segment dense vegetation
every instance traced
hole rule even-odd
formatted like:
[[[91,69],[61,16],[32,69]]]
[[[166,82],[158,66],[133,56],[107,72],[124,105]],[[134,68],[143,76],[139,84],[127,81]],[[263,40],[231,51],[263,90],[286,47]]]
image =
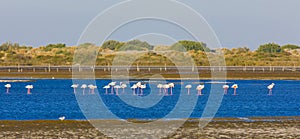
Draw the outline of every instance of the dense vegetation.
[[[111,40],[103,43],[102,47],[89,43],[82,44],[78,47],[74,46],[67,46],[64,44],[51,44],[34,48],[30,46],[22,46],[17,43],[12,43],[8,42],[0,45],[0,65],[3,66],[30,65],[72,65],[73,61],[74,51],[79,52],[79,56],[77,60],[80,64],[84,63],[95,62],[88,59],[96,58],[96,65],[127,65],[129,60],[134,62],[129,64],[138,65],[150,65],[154,66],[163,65],[185,65],[191,61],[190,56],[197,66],[209,66],[211,62],[216,62],[223,57],[219,55],[222,51],[227,65],[230,66],[300,66],[300,46],[289,44],[281,46],[275,43],[269,43],[259,46],[257,50],[253,51],[246,47],[244,47],[229,49],[225,48],[216,50],[210,50],[206,44],[201,42],[187,41],[180,41],[170,46],[153,46],[145,42],[138,40],[134,40],[127,42],[122,42]]]

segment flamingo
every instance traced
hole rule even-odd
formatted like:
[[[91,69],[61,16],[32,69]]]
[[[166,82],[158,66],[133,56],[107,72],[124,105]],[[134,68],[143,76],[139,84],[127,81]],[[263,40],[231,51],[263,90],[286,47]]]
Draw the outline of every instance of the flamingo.
[[[87,86],[89,89],[89,93],[90,95],[93,87],[93,86],[94,85],[90,84]]]
[[[107,85],[102,88],[106,89],[106,96],[108,94],[108,90],[110,87],[110,85]]]
[[[65,116],[63,116],[61,117],[57,118],[62,121],[65,120]]]
[[[121,84],[122,92],[123,94],[126,87],[127,89],[127,85],[124,83]]]
[[[192,85],[186,85],[185,87],[188,91],[188,95],[190,95],[190,90],[192,87]]]
[[[269,90],[269,94],[267,95],[272,95],[272,89],[274,88],[275,84],[273,83],[267,86],[267,87]]]
[[[119,85],[115,85],[114,87],[116,90],[116,95],[119,95],[118,90],[122,87]]]
[[[173,91],[171,90],[175,87],[174,83],[170,83],[168,84],[170,88],[170,95],[173,95]]]
[[[237,87],[238,89],[238,85],[236,84],[235,84],[230,87],[234,89],[234,94],[232,95],[237,95],[236,92]]]
[[[11,84],[7,84],[4,86],[8,89],[6,89],[6,93],[9,94],[9,89],[11,88]]]
[[[86,84],[82,84],[81,87],[83,90],[83,95],[85,95],[85,90],[87,87],[87,85]]]
[[[198,85],[196,89],[197,91],[198,89],[198,94],[196,95],[200,96],[204,94],[202,94],[202,89],[204,89],[205,85]]]
[[[228,92],[229,85],[223,85],[224,93],[225,94],[229,93]]]
[[[94,90],[98,87],[94,85],[89,85],[88,87],[90,88],[90,92],[91,94],[95,94]]]
[[[138,89],[140,89],[142,84],[140,83],[142,82],[137,82],[136,85],[138,90],[137,93],[137,94],[141,91]]]
[[[25,88],[27,88],[27,94],[30,95],[31,94],[30,90],[33,89],[33,85],[26,85]]]
[[[157,87],[158,89],[159,87],[159,96],[162,92],[163,85],[162,84],[158,84]]]
[[[136,95],[135,91],[137,88],[136,84],[134,84],[131,88],[133,91],[133,95]]]
[[[79,85],[78,84],[74,84],[70,86],[72,87],[74,91],[73,91],[75,95],[76,93],[76,87],[77,89]]]
[[[111,86],[111,94],[114,94],[114,87],[116,84],[116,82],[112,82],[107,85]]]
[[[167,84],[165,84],[164,86],[163,84],[164,91],[166,96],[170,95],[168,93],[168,89],[171,87]]]
[[[146,89],[146,84],[140,86],[141,90],[140,89],[141,93],[140,95],[142,96],[143,94],[143,89]]]

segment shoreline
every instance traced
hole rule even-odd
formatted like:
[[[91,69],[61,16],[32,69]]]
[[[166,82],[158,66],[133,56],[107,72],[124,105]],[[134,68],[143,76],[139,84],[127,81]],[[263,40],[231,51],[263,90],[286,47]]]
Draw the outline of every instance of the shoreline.
[[[300,80],[300,72],[277,72],[279,73],[267,72],[262,73],[260,72],[228,72],[226,76],[218,76],[218,75],[212,78],[210,73],[206,73],[198,74],[198,77],[195,77],[195,74],[186,74],[180,77],[180,75],[178,74],[165,73],[149,74],[135,74],[125,75],[127,76],[120,75],[112,77],[111,76],[110,74],[98,74],[96,73],[94,77],[93,77],[89,75],[80,75],[72,76],[72,73],[66,73],[62,72],[54,73],[27,73],[19,74],[21,73],[16,74],[12,73],[7,74],[7,73],[0,72],[0,80],[16,80],[20,79],[24,80],[47,79],[132,79],[141,80],[145,79],[166,80],[210,80],[263,80]],[[162,77],[157,77],[157,75],[159,75]]]
[[[104,129],[98,130],[88,121],[81,121],[67,120],[63,121],[57,120],[40,120],[38,121],[0,121],[0,138],[110,138],[102,133],[101,131],[107,130],[120,135],[123,135],[129,138],[139,138],[138,131],[142,131],[145,137],[150,137],[154,134],[165,134],[165,124],[165,120],[156,126],[155,130],[151,130],[146,126],[141,129],[137,129],[129,127],[125,128],[119,127],[112,128],[110,123],[117,125],[122,122],[111,121],[107,120],[101,121],[96,121],[98,125],[100,123]],[[296,116],[294,120],[270,121],[257,121],[255,122],[233,120],[227,118],[227,120],[221,119],[216,119],[215,121],[208,123],[205,127],[201,128],[199,126],[199,120],[195,120],[191,119],[186,122],[174,132],[168,135],[165,139],[184,138],[255,138],[296,138],[300,136],[300,119]],[[182,121],[166,121],[172,125]],[[292,117],[280,117],[283,119],[288,119]],[[143,125],[143,122],[139,124]],[[257,117],[258,120],[261,118]]]
[[[106,121],[125,122],[123,121],[135,122],[150,121],[148,122],[160,120],[161,121],[185,121],[190,122],[202,120],[210,120],[210,122],[217,122],[215,121],[224,122],[233,122],[231,121],[241,122],[246,121],[250,122],[269,121],[273,121],[271,120],[278,121],[282,121],[299,120],[300,122],[300,116],[256,116],[252,117],[222,117],[204,118],[206,117],[200,118],[178,118],[158,119],[136,119],[132,118],[126,119],[67,119],[63,121],[105,121]],[[35,119],[15,120],[7,120],[3,119],[5,120],[0,120],[0,123],[6,121],[20,121],[18,122],[34,121],[38,122],[41,121],[47,121],[51,122],[52,121],[59,121],[59,119]]]

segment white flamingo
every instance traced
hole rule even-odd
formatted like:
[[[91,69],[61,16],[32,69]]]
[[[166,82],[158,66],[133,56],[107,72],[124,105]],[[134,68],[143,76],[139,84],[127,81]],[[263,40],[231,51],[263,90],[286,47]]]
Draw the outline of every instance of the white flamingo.
[[[175,86],[174,83],[170,83],[168,84],[170,88],[170,95],[173,95],[173,91],[172,91]]]
[[[269,90],[269,94],[267,95],[272,95],[272,89],[274,88],[275,84],[273,83],[267,86],[269,87],[267,87]]]
[[[90,88],[90,92],[91,94],[95,94],[95,91],[94,90],[98,87],[94,85],[89,85],[88,87]]]
[[[224,93],[225,94],[229,93],[228,92],[229,85],[223,85]]]
[[[73,90],[74,94],[76,94],[76,89],[77,89],[79,85],[78,84],[74,84],[70,86],[74,89]]]
[[[115,85],[114,87],[116,90],[116,95],[119,95],[118,90],[122,87],[119,85]]]
[[[203,88],[204,90],[205,85],[198,85],[196,89],[197,91],[198,89],[198,94],[196,95],[200,96],[203,95],[202,92]]]
[[[107,85],[102,88],[106,89],[106,96],[108,94],[108,90],[110,87],[110,85]]]
[[[141,90],[139,91],[141,91],[140,95],[143,95],[143,89],[146,89],[146,84],[140,86]]]
[[[107,85],[111,86],[111,94],[114,94],[114,87],[116,84],[116,82],[112,82]]]
[[[139,94],[140,90],[139,89],[140,89],[142,84],[140,83],[142,82],[137,82],[136,84],[138,91],[137,89],[137,93],[135,94]]]
[[[6,89],[6,93],[9,94],[9,89],[11,88],[11,84],[7,84],[5,85]]]
[[[162,92],[163,85],[162,84],[158,84],[157,87],[158,89],[159,87],[159,96]]]
[[[164,85],[163,86],[165,95],[168,96],[169,94],[168,93],[168,89],[171,87],[167,84],[166,84]]]
[[[190,90],[192,87],[192,85],[186,85],[185,87],[188,91],[188,95],[190,95]]]
[[[31,94],[30,90],[33,89],[33,85],[26,85],[25,88],[27,88],[27,94]]]
[[[125,90],[126,87],[127,89],[127,85],[124,83],[121,84],[122,92],[122,93],[126,93],[124,92]]]
[[[87,86],[89,89],[89,93],[90,95],[93,87],[93,86],[94,85],[90,84]]]
[[[131,88],[133,91],[133,95],[136,95],[136,92],[135,92],[137,88],[136,84],[134,84]]]
[[[85,90],[87,87],[87,85],[86,84],[82,84],[81,87],[83,89],[83,93],[82,91],[83,95],[85,95]]]
[[[61,117],[57,118],[62,121],[65,120],[65,116],[63,116]]]
[[[237,95],[236,92],[237,87],[238,89],[238,84],[235,84],[230,87],[234,89],[234,94],[232,95]]]

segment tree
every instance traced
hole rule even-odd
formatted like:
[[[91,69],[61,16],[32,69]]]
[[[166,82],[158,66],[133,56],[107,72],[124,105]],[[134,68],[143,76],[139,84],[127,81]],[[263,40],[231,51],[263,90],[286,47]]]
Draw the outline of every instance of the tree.
[[[125,44],[118,41],[112,40],[108,40],[110,41],[107,41],[102,44],[102,48],[107,49],[113,50],[117,50],[118,49],[124,45]]]
[[[188,51],[192,50],[199,51],[199,50],[201,51],[210,52],[210,51],[209,47],[208,49],[205,43],[192,41],[182,40],[184,41],[180,41],[172,45],[171,48],[172,50],[181,51]]]
[[[49,44],[43,49],[46,51],[50,51],[54,48],[65,48],[66,46],[66,44],[63,44],[60,43],[56,44]]]
[[[280,45],[273,43],[267,43],[269,44],[260,45],[260,46],[257,50],[257,52],[266,53],[278,53],[282,52],[282,50],[280,46]]]
[[[299,49],[300,47],[296,45],[290,44],[288,44],[281,47],[282,50],[289,49],[294,50],[295,49]]]
[[[126,43],[121,47],[116,50],[120,50],[121,51],[130,50],[145,51],[149,50],[153,50],[154,46],[153,46],[148,43],[144,41],[145,42],[138,40],[132,40],[130,41],[129,41]]]
[[[4,43],[0,46],[0,51],[9,51],[7,50],[11,51],[13,49],[17,49],[21,46],[17,43],[13,43],[8,42]]]

